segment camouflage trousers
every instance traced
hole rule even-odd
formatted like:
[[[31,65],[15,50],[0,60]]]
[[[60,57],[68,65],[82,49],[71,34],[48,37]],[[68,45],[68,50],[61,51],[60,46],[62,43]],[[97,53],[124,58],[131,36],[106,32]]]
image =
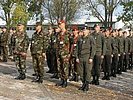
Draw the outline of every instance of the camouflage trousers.
[[[44,56],[41,55],[43,54],[34,54],[36,55],[32,55],[33,66],[35,73],[36,74],[41,77],[45,76],[44,75],[44,60],[45,60]]]
[[[78,69],[79,64],[76,62],[76,57],[72,56],[70,60],[69,61],[69,75],[72,74],[78,75],[79,74]]]
[[[15,55],[15,60],[17,69],[20,74],[24,74],[26,71],[26,57],[24,57],[20,55]]]
[[[68,79],[69,70],[68,66],[69,68],[69,62],[67,58],[64,58],[60,56],[59,59],[58,63],[59,77],[64,80]]]
[[[2,56],[3,61],[7,61],[8,57],[8,48],[5,46],[1,46],[1,50]]]

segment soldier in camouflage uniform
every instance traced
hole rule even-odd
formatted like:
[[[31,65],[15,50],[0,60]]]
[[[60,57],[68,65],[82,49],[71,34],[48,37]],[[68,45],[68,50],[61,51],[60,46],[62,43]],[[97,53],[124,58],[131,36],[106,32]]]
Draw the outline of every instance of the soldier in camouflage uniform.
[[[45,54],[47,47],[48,44],[47,43],[48,38],[46,34],[44,33],[42,29],[42,25],[41,22],[37,22],[36,25],[36,31],[33,35],[31,41],[31,45],[30,49],[32,57],[34,72],[35,70],[36,78],[32,81],[35,82],[41,83],[43,82],[44,72],[44,66]]]
[[[11,36],[11,41],[10,39],[11,45],[12,56],[11,56],[13,61],[15,61],[15,55],[14,57],[13,52],[15,48],[16,40],[16,36],[17,36],[15,31],[17,30],[13,29],[13,34]]]
[[[69,80],[72,81],[78,82],[78,67],[77,69],[78,65],[76,61],[76,52],[78,37],[78,31],[79,33],[78,28],[77,26],[73,26],[72,28],[73,34],[72,41],[71,39],[72,43],[70,43],[71,47],[70,48],[70,62],[72,74],[72,78]]]
[[[1,39],[1,48],[2,58],[3,62],[7,62],[8,56],[8,35],[7,28],[5,27],[2,28]]]
[[[59,40],[58,47],[58,60],[59,68],[58,66],[59,70],[59,76],[61,79],[61,84],[57,84],[55,85],[60,86],[64,87],[62,88],[67,87],[68,72],[69,60],[70,56],[69,51],[69,35],[66,30],[65,25],[65,24],[64,20],[63,20],[59,22],[59,27],[61,30],[58,36],[58,42]]]
[[[26,55],[29,44],[29,39],[27,35],[24,31],[24,24],[20,23],[17,25],[18,31],[16,33],[16,41],[15,39],[16,42],[14,51],[15,57],[16,66],[19,73],[19,76],[14,79],[24,80],[26,77],[25,72],[26,74],[26,59],[27,53]]]

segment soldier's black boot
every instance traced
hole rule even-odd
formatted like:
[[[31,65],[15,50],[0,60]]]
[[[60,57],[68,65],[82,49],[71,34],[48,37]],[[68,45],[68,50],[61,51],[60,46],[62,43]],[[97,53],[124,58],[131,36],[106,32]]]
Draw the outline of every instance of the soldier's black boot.
[[[102,79],[102,80],[106,80],[107,76],[105,71],[103,78]]]
[[[25,73],[23,73],[20,79],[20,80],[24,80],[26,77]]]
[[[61,83],[55,85],[58,86],[62,86],[64,84],[64,80],[62,79],[61,78]]]
[[[83,89],[84,92],[87,92],[89,89],[89,82],[85,82],[85,87]]]
[[[96,83],[96,79],[94,75],[93,77],[93,81],[92,79],[91,84],[95,84]]]
[[[83,83],[82,86],[77,90],[83,90],[84,89],[86,85],[85,82],[81,82]]]
[[[20,80],[22,76],[22,74],[18,74],[20,75],[15,78],[15,79]]]
[[[43,83],[43,77],[39,77],[38,82],[39,83]]]
[[[64,85],[63,83],[62,88],[66,88],[67,86],[67,79],[65,79],[64,81]]]
[[[59,73],[54,73],[54,75],[50,77],[53,78],[59,79],[58,74]]]
[[[77,75],[73,74],[72,78],[69,79],[69,81],[75,81],[76,76]]]
[[[76,73],[75,80],[73,81],[78,82],[79,80],[79,78],[77,74]]]
[[[39,78],[38,74],[37,76],[36,74],[36,78],[33,79],[32,82],[38,82]]]
[[[95,85],[99,85],[99,76],[96,76],[96,78]]]

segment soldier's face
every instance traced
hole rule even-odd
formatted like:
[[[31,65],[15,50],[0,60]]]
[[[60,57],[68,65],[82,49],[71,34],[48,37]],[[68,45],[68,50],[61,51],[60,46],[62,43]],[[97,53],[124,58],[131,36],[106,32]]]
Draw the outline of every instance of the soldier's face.
[[[100,26],[99,25],[95,27],[95,31],[100,31]]]
[[[59,26],[61,29],[65,28],[65,23],[60,23]]]
[[[78,34],[78,30],[76,30],[72,32],[74,33],[72,34],[77,35]]]
[[[56,32],[60,32],[61,30],[62,29],[58,28],[57,27]]]
[[[36,31],[40,30],[42,28],[39,24],[37,27],[36,25]]]
[[[119,36],[122,36],[123,35],[122,31],[119,31]]]
[[[23,30],[24,29],[24,25],[18,25],[18,30]]]
[[[2,30],[3,32],[7,32],[5,31],[8,29],[4,28]]]
[[[88,29],[84,29],[83,34],[84,32],[84,36],[87,36],[89,34],[89,30]]]
[[[83,36],[83,31],[80,31],[79,34],[79,36]]]
[[[108,29],[105,33],[106,36],[108,37],[110,33],[109,34],[109,30]]]

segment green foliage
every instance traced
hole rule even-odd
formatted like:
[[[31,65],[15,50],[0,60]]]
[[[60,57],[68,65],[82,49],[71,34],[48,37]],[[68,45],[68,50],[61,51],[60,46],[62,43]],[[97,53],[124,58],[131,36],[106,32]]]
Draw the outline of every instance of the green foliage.
[[[12,17],[13,15],[12,20],[12,25],[14,26],[20,22],[26,24],[27,24],[27,22],[29,19],[29,13],[27,12],[27,8],[25,2],[21,2],[23,1],[19,2],[16,4],[16,7],[14,11]]]
[[[119,18],[119,20],[122,19],[124,21],[122,22],[127,22],[132,21],[133,17],[133,1],[129,1],[131,2],[125,3],[124,2],[120,5],[123,5],[123,14],[119,16],[118,20]]]

